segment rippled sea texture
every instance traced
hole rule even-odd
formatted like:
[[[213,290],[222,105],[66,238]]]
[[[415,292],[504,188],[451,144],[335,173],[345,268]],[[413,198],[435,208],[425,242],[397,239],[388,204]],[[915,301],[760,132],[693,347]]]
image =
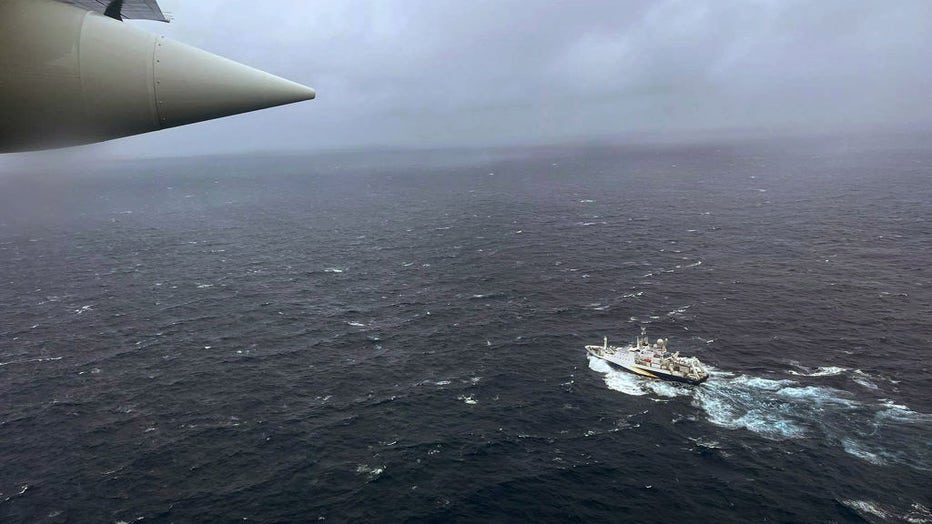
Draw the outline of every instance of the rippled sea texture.
[[[0,520],[5,522],[230,521],[430,521],[543,520],[932,522],[932,384],[929,361],[932,338],[932,154],[924,141],[900,137],[882,142],[841,140],[751,142],[707,145],[544,148],[511,151],[202,158],[129,162],[78,172],[0,173]],[[698,388],[642,380],[586,358],[584,344],[633,339],[641,327],[714,368],[713,378]]]

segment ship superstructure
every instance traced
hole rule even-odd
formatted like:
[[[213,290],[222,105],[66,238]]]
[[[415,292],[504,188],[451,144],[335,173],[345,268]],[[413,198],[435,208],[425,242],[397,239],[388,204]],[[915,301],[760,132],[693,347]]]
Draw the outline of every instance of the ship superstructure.
[[[668,354],[667,345],[668,341],[660,338],[652,345],[643,328],[641,335],[637,337],[634,344],[618,347],[609,345],[606,336],[603,341],[603,345],[589,345],[585,346],[588,353],[625,370],[646,377],[687,383],[695,385],[700,384],[708,379],[709,373],[697,358],[680,356],[679,352]]]

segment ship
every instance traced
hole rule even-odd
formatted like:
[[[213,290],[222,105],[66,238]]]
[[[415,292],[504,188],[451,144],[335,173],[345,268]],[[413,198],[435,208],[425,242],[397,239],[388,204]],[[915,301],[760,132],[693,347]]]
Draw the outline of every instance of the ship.
[[[706,381],[709,377],[709,373],[700,361],[695,357],[681,357],[678,351],[668,355],[667,346],[668,341],[660,338],[652,345],[643,328],[641,335],[637,337],[634,343],[623,347],[609,346],[607,336],[603,341],[603,345],[589,345],[585,346],[587,353],[632,373],[642,376],[657,379],[687,383],[693,385],[698,385]]]

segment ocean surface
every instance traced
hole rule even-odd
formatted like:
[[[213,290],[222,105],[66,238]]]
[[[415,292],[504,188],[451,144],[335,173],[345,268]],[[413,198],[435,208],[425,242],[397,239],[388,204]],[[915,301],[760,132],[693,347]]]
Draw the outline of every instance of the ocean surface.
[[[932,149],[928,137],[888,137],[749,140],[667,145],[634,144],[494,150],[231,156],[109,162],[90,168],[8,168],[0,172],[0,522],[289,522],[502,522],[607,521],[664,522],[932,522]],[[714,376],[699,388],[652,381],[623,373],[586,357],[585,344],[632,341],[642,328],[710,366]]]

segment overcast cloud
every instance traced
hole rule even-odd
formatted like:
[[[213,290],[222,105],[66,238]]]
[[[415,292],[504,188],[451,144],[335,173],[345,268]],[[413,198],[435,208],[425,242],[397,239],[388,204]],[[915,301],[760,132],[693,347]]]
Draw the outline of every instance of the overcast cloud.
[[[932,121],[932,1],[915,1],[751,1],[660,0],[656,1],[407,0],[339,1],[278,0],[274,2],[218,0],[158,0],[175,19],[170,25],[139,21],[134,24],[316,88],[318,100],[117,141],[99,147],[101,153],[157,156],[255,150],[354,148],[372,145],[406,146],[489,145],[547,142],[643,133],[677,134],[726,129],[769,130],[843,128],[925,123]]]

